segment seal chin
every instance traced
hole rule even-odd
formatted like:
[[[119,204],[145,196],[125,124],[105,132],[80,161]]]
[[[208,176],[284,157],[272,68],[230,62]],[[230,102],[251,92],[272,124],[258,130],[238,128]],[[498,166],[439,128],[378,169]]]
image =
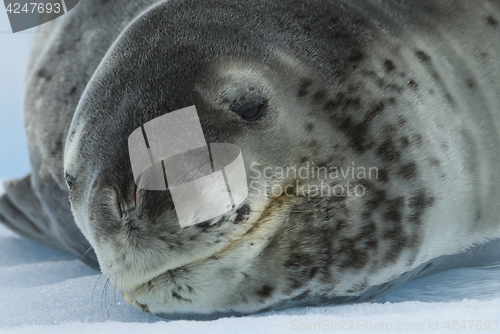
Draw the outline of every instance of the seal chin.
[[[260,258],[274,254],[269,254],[270,244],[289,219],[296,208],[307,207],[307,196],[294,196],[283,193],[277,196],[270,196],[264,208],[250,212],[250,206],[257,207],[252,201],[248,201],[236,210],[221,218],[184,228],[179,231],[202,230],[201,240],[216,240],[207,244],[215,246],[221,243],[215,238],[223,236],[226,231],[236,227],[238,231],[215,252],[211,249],[204,252],[202,257],[195,259],[187,258],[181,251],[172,256],[182,265],[175,266],[170,262],[149,263],[149,271],[137,271],[139,265],[150,259],[144,258],[142,262],[136,261],[134,267],[121,267],[121,276],[116,267],[108,265],[110,257],[101,257],[116,249],[116,244],[96,249],[105,274],[109,276],[117,289],[122,292],[124,300],[130,305],[155,314],[212,314],[216,312],[225,313],[229,312],[248,313],[260,310],[263,306],[262,301],[246,303],[246,297],[241,298],[240,289],[253,289],[244,286],[249,285],[253,287],[256,283],[249,280],[250,273],[259,273],[266,276],[267,270],[263,270],[262,265],[267,266],[271,260],[267,258],[262,264]],[[277,295],[275,300],[286,300],[289,296]],[[264,288],[264,295],[269,288]],[[258,294],[252,297],[260,298]]]

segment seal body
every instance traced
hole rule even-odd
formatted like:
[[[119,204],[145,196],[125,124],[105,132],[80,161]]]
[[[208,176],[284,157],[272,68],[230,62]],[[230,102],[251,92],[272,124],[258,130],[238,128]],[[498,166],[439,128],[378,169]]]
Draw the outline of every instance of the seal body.
[[[500,175],[499,135],[500,119],[500,1],[310,1],[89,1],[82,2],[63,18],[39,26],[27,77],[25,116],[33,172],[28,178],[8,183],[0,204],[0,220],[23,234],[75,254],[107,275],[129,304],[172,318],[210,318],[298,306],[371,300],[413,278],[459,266],[490,265],[500,263]],[[192,105],[196,105],[206,141],[236,144],[243,154],[251,193],[245,202],[223,216],[185,229],[179,226],[169,191],[146,191],[135,188],[126,141],[132,131],[160,115]],[[346,194],[331,191],[346,187],[353,186]]]

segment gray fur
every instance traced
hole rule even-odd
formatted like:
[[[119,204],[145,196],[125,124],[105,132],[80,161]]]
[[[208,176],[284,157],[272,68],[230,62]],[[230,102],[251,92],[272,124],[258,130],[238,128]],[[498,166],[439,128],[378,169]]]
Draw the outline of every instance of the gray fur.
[[[308,1],[102,1],[86,0],[62,18],[41,26],[35,41],[27,83],[25,115],[33,172],[30,178],[19,182],[31,194],[21,201],[12,186],[0,200],[0,219],[21,233],[81,257],[93,245],[83,260],[102,269],[131,305],[170,317],[209,318],[296,306],[371,300],[415,277],[459,266],[498,263],[500,164],[498,128],[500,124],[500,46],[500,1],[354,1],[350,0]],[[207,142],[229,142],[241,147],[249,175],[252,161],[263,167],[316,165],[320,166],[378,166],[378,180],[363,180],[366,196],[346,198],[273,195],[272,188],[261,187],[262,197],[251,193],[246,203],[223,217],[183,229],[179,227],[169,193],[135,190],[127,147],[127,136],[142,124],[163,114],[196,104]],[[266,113],[259,121],[245,122],[231,110],[249,100],[267,101]],[[281,186],[317,185],[317,181],[288,178],[276,182]],[[64,176],[73,183],[70,194]]]

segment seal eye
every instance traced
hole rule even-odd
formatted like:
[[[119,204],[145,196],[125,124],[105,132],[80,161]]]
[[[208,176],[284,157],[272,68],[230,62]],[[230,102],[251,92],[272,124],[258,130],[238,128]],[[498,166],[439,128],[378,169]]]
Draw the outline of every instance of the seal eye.
[[[71,192],[72,192],[75,179],[74,177],[67,173],[65,173],[65,177],[67,185],[70,191]]]
[[[230,110],[238,114],[243,120],[250,121],[254,121],[260,119],[263,115],[265,110],[266,102],[261,100],[259,101],[255,101],[247,103],[242,105],[230,107]]]

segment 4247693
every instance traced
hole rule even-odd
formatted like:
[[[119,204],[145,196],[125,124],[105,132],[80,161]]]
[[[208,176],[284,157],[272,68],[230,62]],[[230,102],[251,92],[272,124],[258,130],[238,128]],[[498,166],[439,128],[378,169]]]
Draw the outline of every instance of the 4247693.
[[[451,330],[467,330],[471,331],[490,330],[498,330],[499,328],[498,320],[491,320],[493,321],[487,320],[482,321],[480,320],[465,320],[461,321],[455,320],[447,320],[444,326],[444,329]]]

